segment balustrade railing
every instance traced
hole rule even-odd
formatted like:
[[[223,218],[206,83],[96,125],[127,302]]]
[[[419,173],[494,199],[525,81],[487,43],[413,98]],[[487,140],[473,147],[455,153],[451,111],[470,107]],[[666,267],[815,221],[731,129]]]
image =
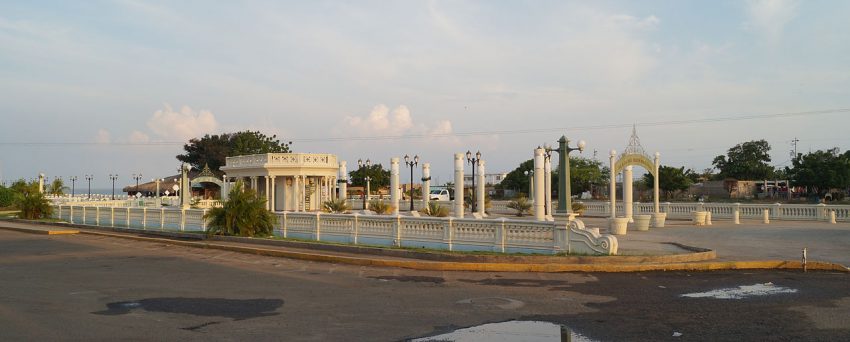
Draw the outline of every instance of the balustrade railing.
[[[836,212],[836,221],[850,221],[850,205],[831,205],[819,204],[815,205],[799,204],[751,204],[729,203],[672,203],[666,202],[660,204],[660,211],[667,214],[667,218],[676,219],[690,219],[693,211],[711,211],[713,218],[732,218],[737,210],[741,219],[761,219],[765,210],[769,211],[770,218],[778,220],[828,220],[830,210]],[[610,214],[610,202],[584,202],[585,208],[584,216],[606,216]],[[654,212],[654,203],[635,202],[634,207],[634,213],[646,214]],[[617,202],[617,214],[622,215],[623,202]]]

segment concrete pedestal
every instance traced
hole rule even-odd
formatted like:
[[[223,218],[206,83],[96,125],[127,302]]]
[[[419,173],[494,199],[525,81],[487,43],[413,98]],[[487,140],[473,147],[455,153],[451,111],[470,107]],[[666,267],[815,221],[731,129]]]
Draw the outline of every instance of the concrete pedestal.
[[[710,211],[706,211],[706,214],[705,225],[709,226],[712,225],[712,220],[711,222],[712,216]]]
[[[633,222],[634,220],[633,226],[634,230],[641,231],[648,231],[649,229],[650,221],[652,217],[651,215],[634,215],[633,218]]]
[[[705,225],[706,219],[706,215],[707,215],[705,211],[693,211],[695,212],[691,212],[692,219],[692,223],[697,226],[701,226]]]
[[[626,217],[619,217],[615,218],[609,218],[609,230],[610,234],[617,235],[624,235],[627,233],[627,229],[630,218]]]
[[[652,215],[651,213],[652,221],[652,227],[655,228],[661,228],[665,227],[666,218],[667,214],[665,213],[653,213]]]

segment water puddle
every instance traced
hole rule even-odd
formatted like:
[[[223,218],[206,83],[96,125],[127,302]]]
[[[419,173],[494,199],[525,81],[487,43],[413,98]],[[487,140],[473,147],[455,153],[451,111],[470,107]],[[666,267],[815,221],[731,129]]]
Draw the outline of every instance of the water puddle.
[[[235,320],[242,320],[260,317],[280,315],[275,311],[283,305],[284,301],[280,299],[236,299],[214,298],[195,298],[173,297],[171,298],[151,298],[134,301],[128,301],[108,303],[107,310],[92,313],[102,315],[122,315],[127,314],[134,310],[142,310],[150,312],[177,313],[210,317],[226,317]]]
[[[501,342],[516,341],[539,342],[565,341],[582,342],[592,342],[593,340],[572,331],[567,327],[549,322],[535,321],[509,321],[498,323],[491,323],[467,328],[459,329],[449,333],[410,340],[416,342],[484,342]]]
[[[750,297],[761,296],[790,293],[796,293],[798,289],[786,288],[788,287],[777,286],[770,282],[766,283],[740,286],[736,288],[727,288],[714,290],[705,292],[682,294],[681,297],[696,298],[734,299],[742,299]]]

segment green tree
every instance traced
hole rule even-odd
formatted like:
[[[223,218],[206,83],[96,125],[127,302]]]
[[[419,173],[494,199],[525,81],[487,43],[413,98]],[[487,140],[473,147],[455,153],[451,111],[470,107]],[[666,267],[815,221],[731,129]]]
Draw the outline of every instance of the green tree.
[[[531,173],[534,167],[532,158],[523,162],[516,168],[508,173],[499,185],[500,188],[505,189],[511,189],[523,193],[527,193],[529,188],[529,175],[526,175],[525,172]]]
[[[820,150],[806,154],[798,154],[792,161],[792,167],[786,167],[785,171],[792,180],[792,185],[809,187],[812,192],[822,196],[828,192],[831,188],[840,188],[845,189],[850,187],[850,151],[840,154],[837,147],[826,151]]]
[[[13,206],[16,202],[18,194],[11,189],[4,186],[0,185],[0,208],[4,208]]]
[[[266,210],[266,200],[257,196],[254,190],[246,189],[241,181],[237,181],[229,193],[228,200],[222,203],[222,207],[210,209],[203,218],[209,220],[208,235],[232,235],[254,237],[254,236],[263,237],[271,235],[277,218],[270,211]]]
[[[183,146],[185,153],[177,156],[179,161],[188,163],[199,170],[208,164],[212,171],[217,171],[226,163],[226,157],[255,154],[272,153],[289,153],[291,142],[283,143],[277,139],[276,135],[268,136],[257,131],[240,131],[240,132],[212,135],[208,134],[201,138],[193,138]]]
[[[68,189],[64,184],[63,180],[59,178],[56,178],[49,184],[47,188],[47,192],[52,195],[63,195]]]
[[[715,157],[713,164],[719,171],[720,178],[732,178],[740,180],[756,180],[772,178],[774,168],[767,163],[771,161],[769,153],[771,148],[768,142],[764,140],[759,140],[741,143],[728,150],[726,157],[722,155]]]
[[[27,183],[25,180],[21,179],[14,182],[10,188],[14,193],[15,205],[20,211],[19,218],[28,219],[36,219],[48,217],[52,214],[52,208],[49,201],[39,190],[38,182],[35,181]]]
[[[606,184],[610,171],[607,167],[603,167],[600,161],[582,157],[570,157],[570,165],[571,191],[573,195],[588,191],[595,185]],[[507,174],[505,178],[500,184],[500,188],[505,189],[512,189],[521,192],[527,192],[529,187],[529,176],[525,174],[526,170],[530,173],[533,169],[533,158],[522,163],[515,169]],[[553,165],[552,177],[551,181],[553,193],[557,194],[559,182],[557,166]]]
[[[382,164],[374,164],[368,167],[363,167],[349,172],[349,180],[353,186],[358,186],[365,187],[366,183],[365,178],[367,176],[371,177],[370,187],[373,191],[380,188],[389,186],[390,182],[390,171],[383,168]]]
[[[693,182],[687,175],[687,173],[684,167],[676,168],[663,165],[659,167],[659,190],[664,191],[664,198],[668,199],[672,198],[675,192],[687,190],[688,188]],[[648,188],[654,188],[655,177],[648,173],[643,175],[643,181]]]

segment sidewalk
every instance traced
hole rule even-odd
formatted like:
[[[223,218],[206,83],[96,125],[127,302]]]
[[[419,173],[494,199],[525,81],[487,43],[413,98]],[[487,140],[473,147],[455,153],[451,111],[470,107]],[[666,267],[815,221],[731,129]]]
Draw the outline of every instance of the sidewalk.
[[[679,270],[703,271],[725,269],[752,269],[801,268],[799,257],[768,257],[777,254],[761,253],[718,255],[718,259],[714,260],[715,251],[690,250],[668,244],[673,242],[696,247],[706,247],[705,244],[716,244],[712,238],[727,240],[730,230],[707,228],[692,228],[672,222],[671,227],[647,232],[631,232],[627,235],[619,237],[621,247],[630,255],[589,257],[573,256],[506,256],[427,252],[438,257],[422,258],[423,252],[381,248],[332,245],[320,245],[309,243],[232,238],[201,240],[199,235],[193,235],[199,239],[188,240],[184,236],[151,236],[157,232],[131,231],[111,231],[101,228],[75,227],[80,233],[202,248],[211,248],[246,253],[290,258],[301,260],[341,263],[365,266],[396,267],[422,270],[459,271],[558,272],[632,272],[636,271]],[[0,229],[35,232],[53,231],[67,231],[65,224],[15,222],[2,219]],[[831,261],[810,257],[807,269],[818,269],[848,271],[845,266],[814,261]],[[744,250],[723,244],[718,244],[725,250],[732,252]],[[846,229],[839,237],[850,238],[850,229]],[[774,240],[769,246],[780,244]],[[588,226],[598,226],[595,221]],[[850,244],[844,244],[845,251]],[[381,250],[375,254],[372,249]]]

